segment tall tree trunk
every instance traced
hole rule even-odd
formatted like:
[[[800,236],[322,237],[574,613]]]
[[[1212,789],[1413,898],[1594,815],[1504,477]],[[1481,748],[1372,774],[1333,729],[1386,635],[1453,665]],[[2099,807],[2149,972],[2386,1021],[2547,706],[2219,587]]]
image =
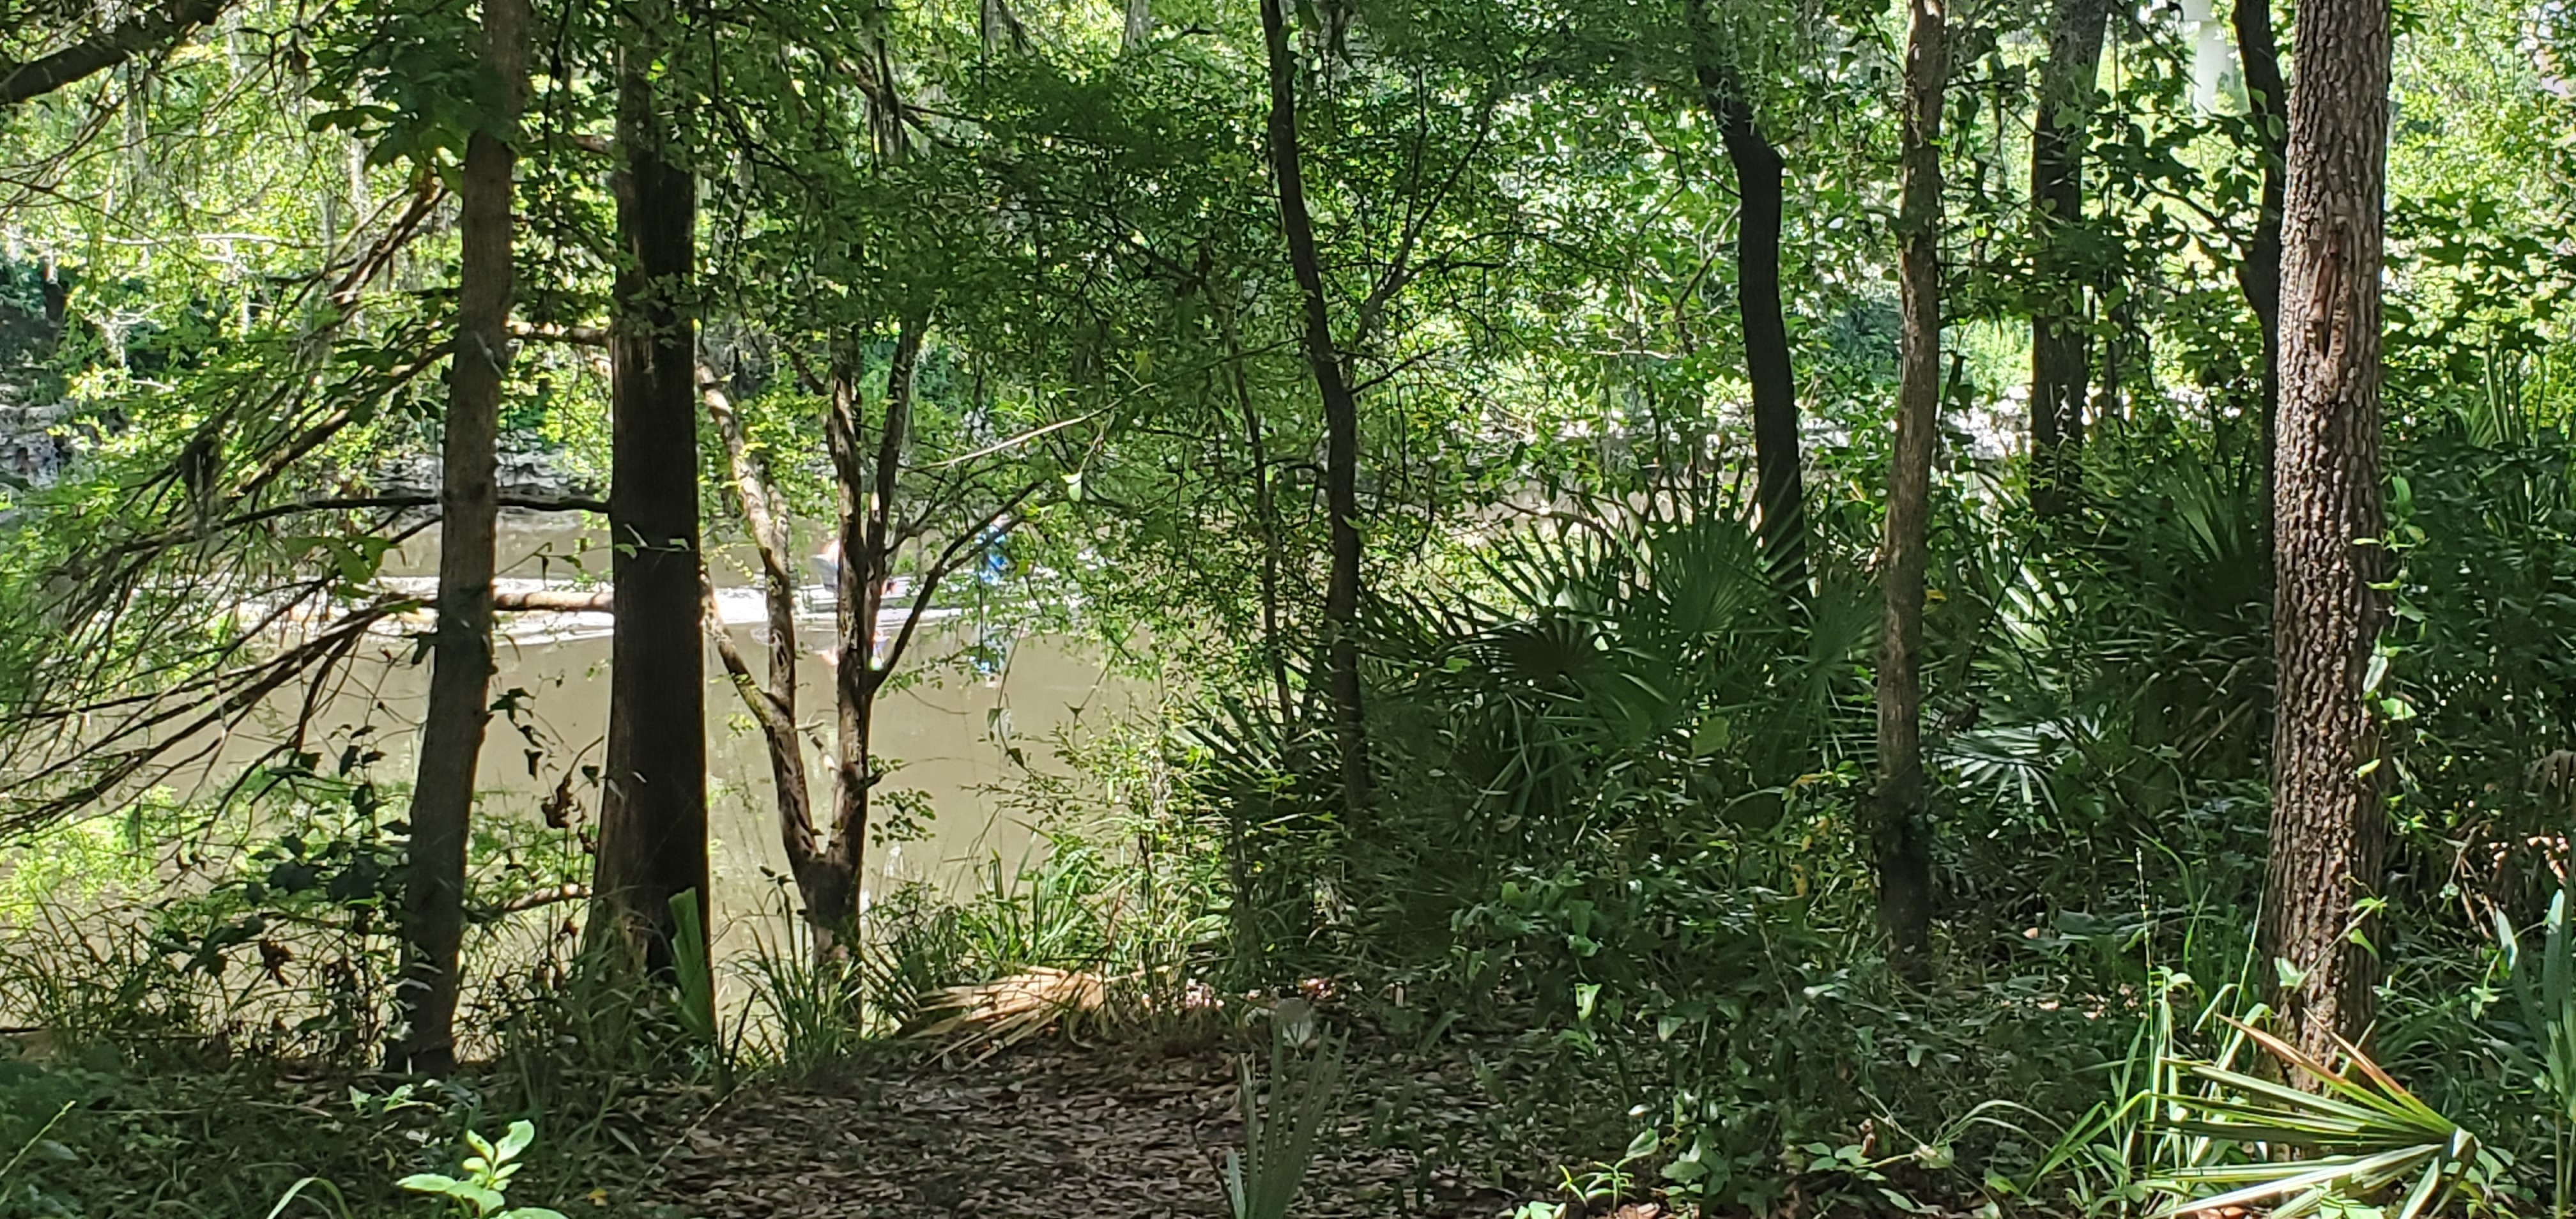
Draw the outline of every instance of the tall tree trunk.
[[[1900,151],[1899,265],[1901,290],[1900,377],[1896,441],[1879,567],[1886,605],[1877,686],[1879,776],[1871,831],[1879,881],[1879,919],[1900,972],[1918,978],[1928,969],[1931,901],[1928,786],[1922,763],[1920,657],[1928,548],[1930,477],[1937,435],[1940,380],[1942,187],[1939,145],[1947,64],[1942,0],[1911,0],[1904,70],[1905,102]]]
[[[2355,904],[2378,889],[2386,831],[2377,782],[2378,743],[2365,693],[2366,672],[2386,613],[2385,595],[2372,587],[2386,566],[2375,541],[2383,530],[2380,462],[2381,286],[2391,24],[2389,0],[2311,0],[2300,9],[2293,54],[2299,71],[2287,145],[2282,268],[2282,393],[2277,457],[2275,648],[2277,670],[2269,865],[2258,938],[2268,959],[2286,963],[2278,1005],[2298,1045],[2329,1054],[2334,1035],[2357,1041],[2372,1022],[2377,968],[2371,947],[2375,925]]]
[[[405,1033],[395,1053],[398,1066],[435,1075],[454,1069],[453,1024],[458,997],[469,825],[477,764],[489,711],[487,697],[493,662],[492,580],[498,507],[496,453],[499,410],[510,355],[509,318],[513,293],[513,170],[526,81],[530,16],[528,0],[483,0],[481,58],[497,81],[500,110],[469,136],[459,185],[461,258],[456,338],[451,352],[442,451],[439,583],[432,677],[411,807],[402,998]]]
[[[707,911],[708,859],[703,726],[704,704],[694,327],[687,306],[694,261],[695,190],[690,173],[669,160],[669,127],[652,73],[656,35],[632,30],[619,58],[618,145],[626,161],[617,178],[617,217],[624,258],[613,289],[612,484],[609,507],[615,611],[605,782],[595,889],[605,924],[640,950],[647,968],[668,971],[678,924],[669,902],[690,891]]]
[[[2274,484],[2281,387],[2281,333],[2282,221],[2285,189],[2283,160],[2288,131],[2287,98],[2272,21],[2270,0],[2234,0],[2232,18],[2250,109],[2260,137],[2259,153],[2263,159],[2260,207],[2255,229],[2238,269],[2239,284],[2258,321],[2261,338],[2261,466],[2266,519],[2276,498]],[[2267,526],[2263,542],[2268,569],[2270,565],[2271,531]]]
[[[1789,342],[1781,304],[1780,265],[1784,163],[1760,128],[1742,78],[1722,45],[1707,0],[1691,0],[1688,8],[1696,73],[1705,103],[1718,126],[1738,182],[1740,203],[1736,260],[1736,292],[1752,400],[1760,525],[1766,558],[1782,587],[1801,593],[1808,582],[1800,426]]]
[[[1370,779],[1358,646],[1362,543],[1357,516],[1358,410],[1351,375],[1334,341],[1318,252],[1304,191],[1296,113],[1296,67],[1280,0],[1261,0],[1270,89],[1269,150],[1278,189],[1283,231],[1303,303],[1303,347],[1322,400],[1326,429],[1326,499],[1330,546],[1330,563],[1323,618],[1327,643],[1327,685],[1333,709],[1344,812],[1355,822],[1367,815]]]
[[[2082,227],[2083,175],[2092,105],[2108,13],[2107,0],[2058,0],[2051,29],[2049,57],[2041,67],[2031,155],[2031,194],[2037,294],[2031,311],[2032,373],[2030,401],[2031,497],[2034,510],[2043,517],[2060,516],[2069,508],[2080,477],[2079,462],[2090,376],[2089,338],[2083,327],[2083,284],[2070,249],[2070,235]]]

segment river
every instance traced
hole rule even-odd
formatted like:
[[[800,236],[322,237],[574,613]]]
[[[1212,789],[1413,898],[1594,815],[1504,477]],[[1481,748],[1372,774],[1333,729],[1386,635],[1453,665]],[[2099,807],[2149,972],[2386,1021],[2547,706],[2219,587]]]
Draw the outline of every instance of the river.
[[[906,663],[930,663],[929,677],[881,699],[874,724],[879,755],[900,764],[879,791],[918,790],[935,813],[923,839],[870,850],[861,899],[869,903],[903,880],[924,880],[954,891],[997,856],[1007,871],[1034,856],[1034,828],[1009,813],[995,788],[1050,760],[1047,738],[1081,716],[1094,723],[1130,714],[1149,690],[1064,640],[1040,636],[1008,640],[997,665],[935,664],[977,637],[974,622],[952,615],[924,624]],[[518,690],[516,719],[495,715],[480,762],[478,816],[538,817],[541,802],[570,773],[584,823],[595,823],[598,789],[577,776],[600,762],[606,728],[611,617],[604,613],[502,614],[492,690],[497,698]],[[787,874],[765,745],[710,646],[707,650],[706,717],[715,929],[735,953],[753,926],[775,926],[779,877]],[[428,663],[414,664],[411,633],[427,629],[428,615],[374,637],[344,672],[313,723],[316,740],[342,739],[354,725],[374,725],[366,739],[386,756],[372,768],[378,779],[408,781],[430,674]],[[496,586],[520,589],[603,583],[608,563],[605,530],[568,526],[563,518],[511,513],[503,516]],[[818,747],[832,720],[831,595],[818,566],[800,600],[800,718],[813,728],[806,741],[817,809],[829,810],[830,791]],[[765,666],[759,599],[741,556],[719,554],[715,567],[721,616],[754,666]],[[437,540],[431,530],[385,558],[385,584],[407,591],[434,586]],[[221,756],[240,763],[274,743],[299,709],[300,695],[281,694]]]

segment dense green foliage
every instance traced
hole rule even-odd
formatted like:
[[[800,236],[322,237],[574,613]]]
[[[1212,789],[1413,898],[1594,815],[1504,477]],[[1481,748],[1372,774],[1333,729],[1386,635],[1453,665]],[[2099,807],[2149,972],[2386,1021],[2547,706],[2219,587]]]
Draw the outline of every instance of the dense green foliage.
[[[601,775],[502,658],[487,751],[552,799],[483,803],[466,896],[470,1077],[347,1101],[309,1080],[372,1067],[390,1038],[407,828],[399,815],[418,709],[349,689],[428,653],[422,592],[387,571],[431,537],[456,284],[459,158],[496,96],[465,2],[239,3],[125,63],[0,111],[0,1031],[0,1215],[255,1214],[307,1175],[389,1204],[404,1173],[451,1172],[466,1134],[538,1117],[530,1178],[559,1206],[644,1159],[658,1099],[861,1060],[1033,973],[1087,979],[1082,1020],[988,1026],[987,1045],[1053,1032],[1186,1038],[1240,1016],[1239,996],[1323,989],[1363,1037],[1508,1045],[1491,1161],[1546,1159],[1518,1192],[1578,1206],[1632,1194],[1731,1215],[1800,1207],[2148,1214],[2200,1186],[2277,1174],[2266,1147],[2342,1145],[2209,1127],[2343,1120],[2272,1097],[2245,1035],[2279,977],[2253,944],[2267,850],[2272,584],[2261,330],[2242,292],[2266,145],[2213,15],[2152,4],[2111,14],[2068,273],[2036,257],[2028,163],[2046,6],[1975,4],[1952,16],[1942,445],[1934,472],[1923,713],[1934,785],[1935,962],[1919,985],[1885,959],[1868,840],[1882,524],[1895,390],[1896,13],[1860,3],[1742,0],[1706,10],[1786,168],[1783,290],[1803,428],[1810,580],[1784,588],[1757,541],[1735,181],[1693,63],[1683,4],[1294,4],[1301,146],[1332,336],[1360,393],[1361,635],[1374,800],[1346,805],[1326,688],[1327,431],[1273,180],[1261,27],[1251,4],[540,4],[517,180],[518,333],[502,416],[506,503],[592,509],[608,477],[618,57],[652,45],[677,160],[696,180],[699,376],[739,412],[740,461],[706,428],[700,479],[715,583],[757,577],[745,475],[774,487],[802,560],[854,505],[893,502],[892,571],[973,627],[903,658],[889,688],[994,671],[1022,637],[1073,641],[1157,696],[1037,742],[991,725],[1009,779],[984,794],[1046,843],[949,889],[886,883],[847,953],[744,909],[757,944],[668,993],[615,969],[578,931]],[[2366,1064],[2292,1064],[2382,1107],[2411,1155],[2380,1182],[2443,1204],[2565,1214],[2575,1116],[2559,894],[2576,800],[2576,157],[2561,5],[2425,0],[2400,12],[2389,174],[2385,426],[2393,614],[2366,682],[2393,829],[2387,873],[2361,882],[2386,974]],[[2047,299],[2082,319],[2095,383],[2069,512],[2032,508],[2028,318]],[[115,24],[76,6],[33,5],[0,29],[0,65],[37,59]],[[905,478],[835,466],[829,430],[893,420]],[[870,850],[918,840],[940,808],[899,781],[874,797]],[[605,578],[595,518],[590,540],[538,564],[561,592]],[[836,733],[828,681],[799,710],[812,751]]]

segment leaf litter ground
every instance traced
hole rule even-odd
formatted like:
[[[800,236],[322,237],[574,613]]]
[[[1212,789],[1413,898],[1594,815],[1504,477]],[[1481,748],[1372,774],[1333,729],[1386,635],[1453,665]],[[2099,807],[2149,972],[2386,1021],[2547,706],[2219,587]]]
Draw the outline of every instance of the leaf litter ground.
[[[1225,1150],[1242,1146],[1234,1057],[1227,1048],[1078,1047],[1052,1042],[976,1062],[881,1057],[798,1085],[751,1089],[722,1103],[689,1130],[644,1184],[644,1214],[724,1219],[871,1219],[955,1214],[1004,1219],[1089,1215],[1155,1219],[1225,1215],[1220,1178]],[[1544,1155],[1516,1144],[1495,1093],[1513,1086],[1456,1047],[1425,1055],[1354,1043],[1347,1067],[1348,1095],[1306,1178],[1296,1213],[1306,1217],[1492,1217],[1544,1192]]]

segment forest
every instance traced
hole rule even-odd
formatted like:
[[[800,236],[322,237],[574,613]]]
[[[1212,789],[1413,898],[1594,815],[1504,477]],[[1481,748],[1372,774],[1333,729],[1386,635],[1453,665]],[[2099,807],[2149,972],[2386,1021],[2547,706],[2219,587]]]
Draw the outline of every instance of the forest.
[[[2576,15],[2557,0],[185,0],[0,0],[0,1217],[793,1219],[853,1216],[2383,1218],[2576,1214],[2576,136]]]

